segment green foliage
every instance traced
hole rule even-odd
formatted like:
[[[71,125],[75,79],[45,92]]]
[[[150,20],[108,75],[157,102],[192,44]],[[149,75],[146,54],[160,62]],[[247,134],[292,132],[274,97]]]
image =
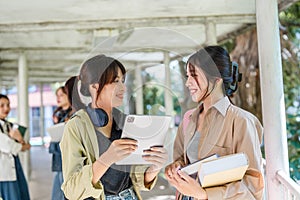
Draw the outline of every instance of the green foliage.
[[[281,40],[282,46],[282,57],[284,89],[285,97],[285,102],[287,113],[287,129],[288,147],[289,155],[290,173],[291,177],[295,180],[300,180],[300,113],[300,70],[299,59],[300,51],[299,53],[300,44],[299,40],[300,30],[300,2],[298,2],[293,5],[284,11],[280,13],[280,22],[284,29]]]
[[[287,122],[288,138],[288,142],[289,160],[291,178],[295,180],[300,180],[300,141],[299,143],[300,135],[300,122],[299,124],[300,116],[300,110],[299,108],[295,114],[288,114],[287,117]]]
[[[298,38],[298,42],[295,36],[298,32],[299,35],[299,31],[300,27],[299,28],[300,22],[300,1],[298,1],[287,9],[281,12],[280,11],[279,17],[281,25],[285,28],[288,35],[288,37],[293,39],[293,42],[295,42],[299,44],[299,40]]]
[[[149,85],[144,85],[143,88],[143,92],[144,106],[144,110],[145,114],[149,109],[150,111],[149,106],[158,105],[164,105],[164,100],[162,88],[158,88],[157,86]],[[149,114],[148,112],[147,114]]]

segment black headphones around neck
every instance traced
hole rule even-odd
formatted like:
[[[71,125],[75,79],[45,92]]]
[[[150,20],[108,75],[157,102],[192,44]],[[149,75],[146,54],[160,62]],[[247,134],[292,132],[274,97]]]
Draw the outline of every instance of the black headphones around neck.
[[[91,108],[90,104],[88,107],[87,105],[87,112],[89,115],[93,124],[98,127],[103,127],[107,125],[108,123],[108,116],[107,114],[103,109],[99,108]]]

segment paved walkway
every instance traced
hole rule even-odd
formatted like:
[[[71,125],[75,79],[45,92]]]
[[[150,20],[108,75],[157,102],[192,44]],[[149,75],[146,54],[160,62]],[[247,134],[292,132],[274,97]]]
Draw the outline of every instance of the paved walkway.
[[[31,200],[50,200],[51,198],[52,182],[53,178],[53,174],[51,171],[51,154],[48,153],[48,148],[41,146],[32,146],[31,151],[31,174],[29,182],[29,188],[30,192]],[[174,192],[173,188],[170,187],[167,182],[163,177],[162,172],[159,177],[158,182],[153,190],[149,192],[142,192],[143,200],[170,200],[175,199]]]

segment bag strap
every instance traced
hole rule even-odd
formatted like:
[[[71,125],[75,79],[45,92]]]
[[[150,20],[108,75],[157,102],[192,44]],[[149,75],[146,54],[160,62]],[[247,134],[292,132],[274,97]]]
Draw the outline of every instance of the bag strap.
[[[184,134],[185,134],[187,127],[190,121],[190,117],[193,112],[194,112],[195,108],[189,110],[184,114],[183,121],[183,128]]]

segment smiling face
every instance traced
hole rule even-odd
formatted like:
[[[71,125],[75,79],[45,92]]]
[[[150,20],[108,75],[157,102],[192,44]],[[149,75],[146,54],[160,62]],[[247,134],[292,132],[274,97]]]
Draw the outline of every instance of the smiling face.
[[[5,119],[8,115],[10,111],[10,101],[8,99],[4,98],[0,98],[0,119]]]
[[[118,74],[116,78],[114,79],[112,83],[109,83],[104,86],[98,98],[97,104],[106,107],[106,106],[115,107],[122,105],[125,91],[126,91],[126,88],[124,82],[125,77],[122,73],[121,69],[119,67],[118,70]]]
[[[197,67],[192,66],[189,64],[188,63],[187,70],[187,79],[185,84],[188,89],[189,89],[191,97],[194,102],[200,102],[207,93],[208,89],[208,80],[203,72]]]

